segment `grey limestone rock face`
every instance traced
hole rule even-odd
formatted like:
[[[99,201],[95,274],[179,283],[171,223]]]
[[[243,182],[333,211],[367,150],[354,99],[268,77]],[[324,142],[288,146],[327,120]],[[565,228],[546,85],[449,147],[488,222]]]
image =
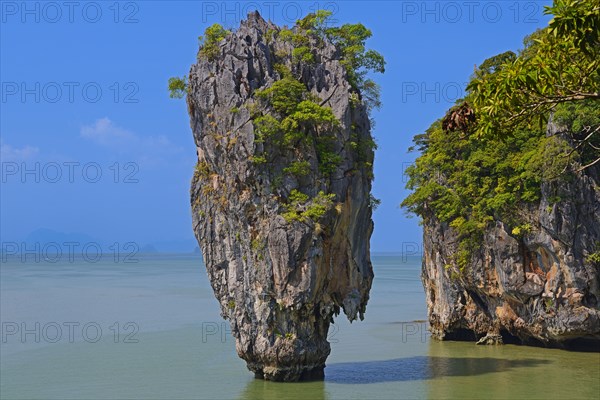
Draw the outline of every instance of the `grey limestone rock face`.
[[[363,318],[373,277],[369,251],[369,241],[373,227],[370,202],[371,173],[351,144],[357,140],[370,140],[370,124],[365,106],[352,100],[358,95],[348,82],[336,48],[328,42],[314,48],[316,62],[310,64],[293,60],[291,43],[272,39],[271,33],[280,29],[254,12],[233,32],[220,42],[218,56],[211,60],[200,57],[190,70],[187,102],[198,158],[198,167],[191,184],[191,197],[194,232],[201,247],[211,285],[220,304],[222,316],[230,321],[238,355],[245,360],[249,369],[265,379],[287,381],[321,377],[330,348],[327,338],[329,325],[342,309],[350,320]],[[298,149],[275,148],[257,139],[253,114],[260,105],[254,93],[258,90],[270,87],[283,76],[274,68],[277,63],[286,65],[292,73],[323,106],[330,107],[340,124],[334,133],[333,150],[340,160],[332,173],[325,175],[319,171],[319,159],[314,145],[302,149],[303,156],[310,164],[310,173],[299,177],[284,171],[297,156]],[[320,191],[335,195],[332,205],[319,220],[288,221],[283,216],[287,199],[294,188],[314,199]],[[269,154],[270,162],[256,163],[255,156]],[[369,148],[366,156],[372,163],[373,151]]]
[[[502,221],[496,221],[494,227],[486,232],[482,245],[462,274],[451,268],[446,268],[458,246],[456,232],[446,224],[432,219],[424,221],[424,254],[422,268],[422,280],[425,287],[431,333],[439,339],[475,340],[484,338],[481,343],[490,343],[485,337],[518,343],[568,348],[600,349],[600,266],[591,262],[587,257],[595,251],[600,241],[600,171],[596,168],[589,168],[570,179],[543,183],[541,201],[522,211],[532,230],[522,236],[512,234]]]

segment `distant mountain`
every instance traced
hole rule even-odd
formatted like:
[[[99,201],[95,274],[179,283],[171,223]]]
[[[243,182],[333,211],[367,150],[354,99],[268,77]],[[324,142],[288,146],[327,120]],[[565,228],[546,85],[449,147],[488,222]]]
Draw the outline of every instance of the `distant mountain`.
[[[161,253],[185,253],[190,254],[196,251],[197,244],[194,239],[184,239],[180,240],[174,240],[151,242],[144,247],[149,246],[155,248],[155,251]]]
[[[42,244],[53,243],[59,243],[61,244],[66,242],[87,243],[93,242],[100,243],[98,239],[83,233],[73,232],[67,233],[45,228],[41,228],[33,231],[26,236],[24,242],[29,243],[38,243]]]
[[[141,247],[140,249],[140,253],[145,254],[158,253],[158,251],[155,246],[151,244],[147,244],[147,245]]]

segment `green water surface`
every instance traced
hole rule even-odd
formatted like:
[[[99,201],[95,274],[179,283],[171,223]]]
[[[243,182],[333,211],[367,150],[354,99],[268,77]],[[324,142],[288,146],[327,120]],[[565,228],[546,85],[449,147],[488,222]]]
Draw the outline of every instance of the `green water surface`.
[[[59,265],[4,263],[1,270],[3,340],[1,344],[0,395],[1,399],[102,399],[106,398],[139,399],[391,399],[410,398],[505,399],[549,399],[600,398],[600,354],[516,346],[477,346],[473,343],[430,341],[426,328],[423,290],[419,278],[419,260],[391,256],[374,257],[376,278],[365,321],[349,323],[339,316],[329,335],[332,351],[327,364],[325,381],[301,383],[274,383],[255,379],[235,353],[235,344],[226,325],[222,323],[200,259],[196,257],[163,257],[151,256],[134,265],[97,264],[89,265],[64,263]],[[65,337],[55,343],[49,343],[50,329],[36,341],[35,335],[6,334],[6,323],[24,323],[31,329],[37,321],[43,327],[51,323],[80,322],[72,343]],[[104,332],[96,343],[83,339],[79,327],[90,321],[101,327]],[[122,329],[126,322],[134,324],[138,331]]]

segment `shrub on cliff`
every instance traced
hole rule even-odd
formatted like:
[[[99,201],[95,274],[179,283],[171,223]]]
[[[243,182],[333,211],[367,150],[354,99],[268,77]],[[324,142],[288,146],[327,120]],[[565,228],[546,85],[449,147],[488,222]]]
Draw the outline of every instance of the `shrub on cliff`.
[[[368,72],[385,73],[385,61],[383,56],[375,50],[366,48],[366,42],[372,35],[371,31],[361,24],[347,24],[337,27],[329,26],[332,12],[324,10],[320,10],[315,13],[312,13],[297,21],[295,30],[283,29],[279,32],[279,38],[290,42],[295,46],[292,55],[295,60],[310,63],[315,61],[311,48],[311,38],[317,43],[327,40],[334,44],[340,53],[341,64],[346,68],[347,78],[351,85],[361,93],[368,108],[378,108],[380,104],[379,86],[372,80],[367,78]]]
[[[198,57],[205,57],[211,60],[218,56],[218,43],[225,38],[228,33],[229,32],[219,24],[215,23],[206,29],[203,36],[199,36],[198,39],[200,44],[200,48],[198,52]],[[187,91],[187,77],[183,76],[184,77],[171,77],[168,81],[168,87],[170,98],[183,98]]]
[[[220,25],[221,24],[216,23],[206,29],[203,36],[199,36],[200,49],[198,54],[198,58],[203,56],[211,60],[215,59],[218,55],[218,45],[221,40],[225,38],[228,33],[229,32]]]
[[[445,118],[435,122],[424,134],[415,136],[415,145],[422,154],[407,171],[409,178],[407,187],[413,191],[403,202],[401,206],[425,219],[435,218],[455,228],[461,240],[455,263],[461,269],[466,266],[474,249],[478,246],[484,231],[493,220],[502,220],[518,236],[528,224],[523,209],[525,204],[539,201],[542,181],[568,179],[571,173],[582,171],[600,161],[600,67],[599,32],[600,10],[592,1],[556,0],[553,7],[547,9],[556,15],[550,25],[525,39],[525,48],[517,54],[510,52],[503,53],[484,61],[475,72],[467,88],[467,96],[448,112]],[[547,136],[545,126],[551,115],[554,123],[562,127],[560,134]]]

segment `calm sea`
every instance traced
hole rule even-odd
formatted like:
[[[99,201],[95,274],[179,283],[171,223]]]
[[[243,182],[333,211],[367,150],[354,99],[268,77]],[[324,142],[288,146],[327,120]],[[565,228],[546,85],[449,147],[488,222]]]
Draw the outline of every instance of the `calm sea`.
[[[476,346],[472,343],[430,341],[424,321],[426,317],[424,295],[420,280],[420,259],[387,255],[373,257],[375,277],[365,321],[350,324],[340,315],[331,330],[332,351],[327,364],[325,381],[287,384],[255,380],[235,351],[235,345],[227,324],[221,319],[199,255],[176,256],[146,255],[128,261],[109,259],[94,263],[83,259],[52,263],[43,260],[23,262],[19,259],[3,260],[0,269],[0,312],[2,327],[0,374],[0,399],[138,399],[398,399],[402,398],[513,399],[549,399],[600,398],[600,354],[571,352],[509,345],[497,347]]]

